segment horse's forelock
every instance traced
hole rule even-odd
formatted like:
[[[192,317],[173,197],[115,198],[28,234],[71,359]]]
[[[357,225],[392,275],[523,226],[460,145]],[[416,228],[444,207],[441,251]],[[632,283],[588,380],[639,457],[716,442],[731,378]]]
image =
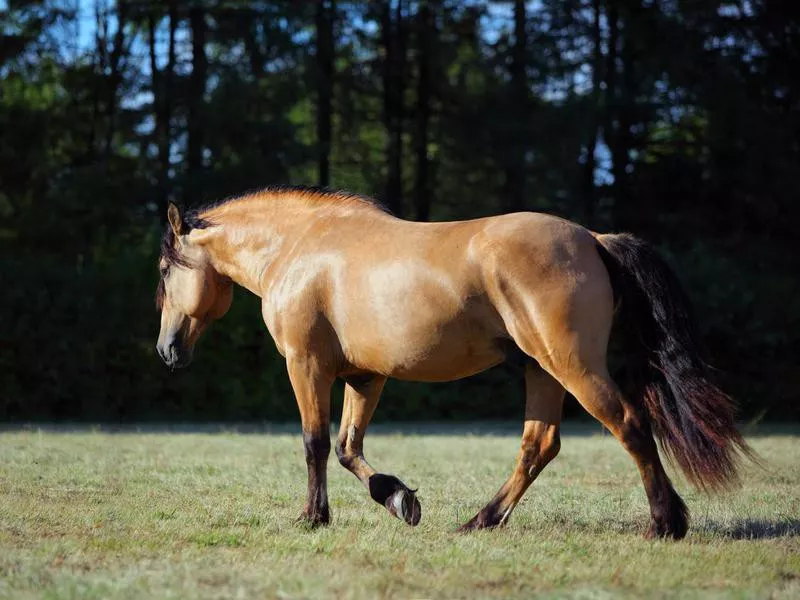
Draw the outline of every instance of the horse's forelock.
[[[167,225],[161,241],[161,250],[160,257],[165,261],[167,265],[177,264],[176,265],[186,266],[189,264],[182,255],[177,247],[176,241],[176,237],[171,226]]]
[[[188,262],[181,254],[176,243],[176,237],[172,227],[167,223],[161,242],[161,256],[169,266],[175,264],[182,266],[188,266]],[[205,229],[212,225],[211,221],[202,217],[196,210],[183,214],[183,221],[187,233],[195,229]]]

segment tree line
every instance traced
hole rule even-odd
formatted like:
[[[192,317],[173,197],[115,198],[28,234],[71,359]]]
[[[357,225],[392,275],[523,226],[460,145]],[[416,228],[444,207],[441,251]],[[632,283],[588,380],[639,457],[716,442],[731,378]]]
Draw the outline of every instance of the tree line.
[[[158,244],[168,201],[193,206],[275,183],[316,184],[374,195],[399,217],[420,220],[460,219],[520,210],[553,212],[600,231],[628,230],[655,243],[679,273],[695,303],[719,375],[750,417],[798,416],[800,284],[797,277],[796,223],[800,213],[800,6],[775,0],[512,0],[237,1],[229,0],[24,0],[9,3],[0,20],[0,156],[0,417],[7,420],[288,419],[296,415],[283,363],[263,330],[256,299],[241,291],[229,315],[201,341],[194,370],[169,375],[153,351],[159,318],[152,305]],[[505,366],[453,385],[390,384],[377,418],[517,418],[522,412],[520,373]]]

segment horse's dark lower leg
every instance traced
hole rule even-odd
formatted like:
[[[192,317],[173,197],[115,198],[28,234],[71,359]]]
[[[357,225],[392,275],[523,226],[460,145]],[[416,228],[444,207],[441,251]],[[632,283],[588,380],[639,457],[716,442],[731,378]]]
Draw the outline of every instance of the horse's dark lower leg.
[[[655,441],[647,425],[636,424],[624,424],[620,429],[618,437],[637,463],[649,502],[651,514],[651,521],[645,537],[649,538],[666,537],[681,539],[686,535],[688,528],[688,510],[680,497],[674,489],[664,469],[659,457]]]
[[[314,526],[327,524],[331,521],[327,495],[327,462],[331,447],[330,436],[330,390],[333,379],[322,374],[316,369],[314,361],[306,361],[297,359],[287,362],[288,371],[301,415],[305,455],[308,471],[308,486],[306,503],[300,519]]]
[[[650,506],[651,522],[645,537],[669,537],[679,540],[686,535],[688,527],[688,511],[680,496],[676,493],[663,467],[648,423],[631,404],[627,402],[611,379],[602,375],[582,375],[579,381],[570,385],[570,390],[584,407],[608,429],[622,444],[634,459],[640,472]]]
[[[421,507],[414,492],[395,476],[379,473],[366,462],[363,453],[363,439],[367,426],[373,415],[381,392],[386,381],[385,377],[376,376],[358,381],[352,380],[347,382],[341,426],[336,445],[336,451],[340,464],[354,474],[365,486],[374,500],[385,507],[390,513],[411,525],[417,525],[421,517]]]
[[[325,431],[311,432],[304,432],[303,437],[305,455],[308,471],[308,481],[307,498],[303,513],[302,518],[313,525],[327,524],[331,521],[327,495],[327,462],[331,447],[330,434],[327,428]]]
[[[549,462],[557,455],[560,448],[559,429],[558,424],[551,424],[538,421],[526,421],[522,445],[515,471],[490,502],[469,521],[459,529],[463,531],[486,528],[492,528],[506,523],[511,513],[518,503],[529,486]]]
[[[559,427],[561,418],[564,389],[559,383],[535,364],[531,363],[526,370],[526,405],[524,430],[520,452],[514,472],[489,503],[468,522],[461,527],[461,531],[494,527],[504,525],[527,489],[542,470],[558,454],[560,447]]]

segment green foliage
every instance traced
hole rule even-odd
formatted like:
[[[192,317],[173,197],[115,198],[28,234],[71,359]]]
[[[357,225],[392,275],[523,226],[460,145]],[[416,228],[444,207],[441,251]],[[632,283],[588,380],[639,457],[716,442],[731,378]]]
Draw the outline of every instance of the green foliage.
[[[393,3],[389,42],[405,49],[406,60],[389,83],[402,86],[401,107],[387,108],[385,97],[387,51],[381,3],[336,3],[330,168],[332,185],[380,197],[387,191],[390,122],[400,124],[400,206],[407,217],[416,215],[421,159],[428,165],[429,214],[432,219],[460,219],[503,212],[514,183],[525,184],[524,209],[553,212],[600,230],[627,229],[658,244],[676,268],[694,300],[715,366],[747,416],[798,416],[800,402],[797,364],[800,298],[796,244],[800,116],[799,17],[770,4],[711,1],[683,3],[608,0],[525,3],[526,44],[515,38],[512,3],[429,1],[434,29],[426,51],[417,17],[422,2]],[[319,69],[315,44],[316,3],[190,3],[205,23],[204,56],[195,55],[189,6],[178,2],[171,22],[169,3],[106,3],[29,0],[8,8],[0,33],[0,404],[0,419],[177,420],[294,420],[297,414],[282,361],[261,322],[258,299],[239,289],[231,313],[199,343],[194,369],[170,374],[153,351],[159,320],[152,302],[157,248],[167,199],[195,205],[273,183],[316,183],[318,168]],[[464,381],[435,385],[389,382],[377,419],[519,417],[522,413],[520,374],[506,365]],[[428,98],[420,93],[421,58],[427,58],[430,80]],[[521,97],[510,68],[522,59],[525,84]],[[426,143],[419,144],[421,107],[430,112]],[[202,148],[199,166],[188,159],[191,144]],[[168,59],[171,23],[175,33],[175,60]],[[594,163],[586,155],[592,139],[597,144]],[[522,164],[521,180],[514,180],[512,166]]]

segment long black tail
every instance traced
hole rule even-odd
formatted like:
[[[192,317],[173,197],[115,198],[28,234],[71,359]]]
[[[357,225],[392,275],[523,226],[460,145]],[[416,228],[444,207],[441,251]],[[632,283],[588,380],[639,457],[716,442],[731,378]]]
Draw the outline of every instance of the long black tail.
[[[626,334],[626,353],[639,358],[628,363],[628,375],[632,377],[634,399],[640,398],[647,412],[653,430],[667,456],[675,461],[692,484],[701,489],[720,489],[736,483],[739,453],[753,456],[734,423],[735,407],[732,399],[711,382],[709,366],[704,359],[697,326],[689,303],[674,273],[648,243],[628,234],[596,236],[602,248],[598,249],[610,273],[615,292],[620,301],[619,323]]]

